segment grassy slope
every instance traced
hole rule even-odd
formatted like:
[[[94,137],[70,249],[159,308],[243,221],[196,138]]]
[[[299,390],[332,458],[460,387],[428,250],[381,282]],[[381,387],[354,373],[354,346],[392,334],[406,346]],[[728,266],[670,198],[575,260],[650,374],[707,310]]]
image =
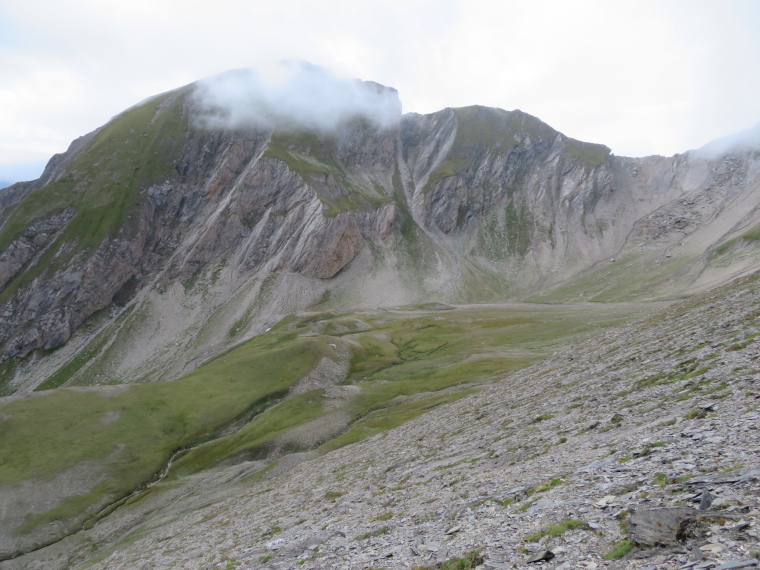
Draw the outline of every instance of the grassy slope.
[[[27,480],[46,480],[89,459],[102,463],[107,479],[85,496],[71,497],[56,509],[22,522],[27,530],[45,523],[93,513],[103,503],[126,495],[155,476],[176,449],[194,447],[175,461],[170,475],[177,476],[199,471],[231,457],[255,458],[267,455],[267,443],[291,429],[326,414],[323,391],[314,391],[277,403],[292,385],[325,357],[336,359],[336,346],[342,354],[351,354],[348,382],[357,386],[356,395],[342,403],[337,410],[349,413],[353,423],[347,433],[321,446],[322,453],[393,427],[444,403],[460,398],[481,383],[527,365],[581,337],[639,315],[640,308],[608,306],[590,307],[523,306],[510,308],[474,308],[451,311],[379,311],[342,315],[327,314],[288,318],[272,330],[216,358],[189,375],[171,382],[132,385],[126,388],[54,389],[1,407],[0,486]],[[230,435],[218,437],[225,427],[242,419],[245,427]]]
[[[277,132],[273,135],[265,156],[278,159],[286,163],[290,169],[298,174],[316,191],[320,200],[328,207],[325,214],[331,218],[342,212],[365,212],[374,210],[391,200],[385,193],[378,182],[367,183],[359,172],[353,172],[338,159],[338,139],[331,135],[308,133]],[[345,191],[344,195],[337,196],[325,190],[326,179],[332,179],[333,183]]]
[[[104,126],[87,149],[73,161],[62,178],[31,193],[15,208],[0,231],[0,250],[4,249],[34,221],[71,207],[76,210],[73,219],[38,261],[18,274],[0,294],[0,302],[7,300],[16,290],[39,276],[66,266],[76,255],[92,253],[106,237],[115,237],[129,212],[139,206],[145,197],[140,190],[175,174],[174,163],[184,144],[188,126],[181,98],[159,111],[159,107],[172,95],[166,94],[152,99],[126,111]]]
[[[629,253],[613,262],[604,263],[591,270],[582,273],[552,289],[535,294],[528,299],[533,302],[547,302],[558,303],[584,301],[600,302],[629,301],[639,301],[660,298],[672,298],[682,292],[689,282],[679,278],[697,259],[684,255],[667,258],[655,255],[645,255],[637,253]]]
[[[97,389],[80,390],[68,389],[53,390],[3,406],[0,427],[0,486],[26,480],[46,480],[87,460],[101,461],[108,476],[107,481],[86,495],[69,499],[59,508],[33,520],[26,521],[27,529],[60,518],[65,519],[102,502],[103,497],[117,498],[127,494],[157,473],[175,449],[196,444],[213,436],[234,418],[265,406],[273,398],[281,397],[290,385],[314,366],[322,357],[324,346],[315,338],[281,344],[276,342],[264,347],[251,343],[233,350],[185,377],[172,382],[133,385],[120,391]]]
[[[454,143],[448,156],[431,175],[428,182],[428,188],[440,181],[451,176],[464,174],[474,161],[481,160],[485,154],[506,155],[510,150],[518,145],[518,136],[526,134],[535,139],[550,141],[559,134],[562,139],[570,155],[581,160],[586,165],[592,167],[602,164],[610,154],[610,149],[603,145],[582,142],[562,135],[538,119],[520,111],[509,111],[479,106],[470,106],[455,109],[457,120],[457,131]]]

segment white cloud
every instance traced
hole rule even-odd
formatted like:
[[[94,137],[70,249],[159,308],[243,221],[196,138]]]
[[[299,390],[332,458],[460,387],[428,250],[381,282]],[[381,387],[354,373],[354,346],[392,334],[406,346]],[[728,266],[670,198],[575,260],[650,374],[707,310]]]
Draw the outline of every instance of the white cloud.
[[[285,59],[310,61],[343,77],[357,77],[397,88],[406,111],[430,112],[444,107],[479,103],[532,113],[572,137],[608,144],[618,154],[676,153],[755,124],[760,118],[760,5],[752,0],[615,0],[391,0],[279,1],[221,0],[212,5],[198,0],[134,0],[128,3],[93,0],[29,0],[0,4],[0,145],[0,165],[63,151],[70,140],[93,129],[132,104],[152,94],[231,69],[262,66]]]
[[[401,116],[401,104],[395,90],[375,84],[351,79],[341,79],[324,69],[305,62],[286,61],[270,68],[266,74],[249,69],[228,72],[200,81],[194,94],[204,112],[199,121],[206,127],[235,128],[248,125],[322,131],[333,131],[345,121],[358,117],[364,118],[379,127],[387,127],[397,123]]]

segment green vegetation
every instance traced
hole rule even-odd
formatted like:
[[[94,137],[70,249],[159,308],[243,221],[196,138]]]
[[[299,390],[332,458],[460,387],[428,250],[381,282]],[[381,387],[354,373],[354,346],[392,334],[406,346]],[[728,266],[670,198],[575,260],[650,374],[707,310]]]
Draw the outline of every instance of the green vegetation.
[[[486,561],[482,554],[483,550],[482,548],[468,552],[462,557],[454,558],[441,562],[434,566],[416,566],[411,570],[471,570],[481,565]]]
[[[99,466],[104,477],[85,493],[70,498],[53,510],[24,521],[27,530],[54,520],[83,520],[105,506],[152,482],[173,456],[165,482],[152,488],[150,493],[182,482],[182,476],[222,464],[270,457],[273,451],[288,452],[316,448],[321,453],[363,440],[480,390],[481,386],[610,325],[617,325],[639,315],[640,308],[608,306],[575,308],[542,305],[457,309],[435,306],[343,314],[325,313],[287,317],[267,332],[211,360],[192,373],[175,381],[123,386],[49,389],[1,407],[0,486],[28,480],[51,481],[80,466]],[[345,398],[328,402],[325,389],[316,389],[288,398],[291,387],[325,359],[336,361],[347,369]],[[75,376],[78,382],[88,382],[94,365],[85,366],[87,359],[101,350],[106,338],[98,335],[64,371],[48,379],[45,388]],[[334,410],[349,418],[342,434],[335,437],[335,429],[327,430],[320,440],[309,427],[307,439],[291,436],[302,426],[320,420]],[[547,489],[562,481],[552,480]],[[131,318],[126,310],[121,319]]]
[[[482,157],[484,153],[505,154],[519,143],[515,136],[521,132],[529,131],[533,134],[550,137],[555,131],[537,119],[519,111],[510,112],[499,109],[477,106],[470,106],[454,109],[457,119],[457,129],[454,143],[447,157],[430,175],[425,190],[431,189],[440,182],[450,177],[464,175],[475,159]]]
[[[655,474],[654,481],[652,481],[660,487],[663,488],[669,483],[669,479],[667,475],[661,472],[659,472]]]
[[[12,212],[0,232],[0,250],[7,248],[33,221],[45,218],[72,207],[73,217],[66,227],[35,264],[19,274],[0,294],[0,302],[7,300],[17,289],[48,271],[54,271],[65,266],[77,255],[90,253],[107,237],[115,237],[129,215],[143,203],[146,196],[139,191],[150,185],[176,175],[174,162],[185,142],[188,126],[181,98],[165,106],[172,94],[166,94],[152,99],[124,112],[95,133],[93,141],[69,166],[62,178],[30,193]]]
[[[580,159],[585,165],[592,167],[598,166],[605,162],[612,150],[605,145],[582,142],[571,138],[565,137],[565,142],[568,152],[573,156]]]
[[[536,493],[540,493],[548,491],[561,484],[564,483],[563,479],[556,477],[545,483],[535,486],[529,489],[526,493],[528,496],[532,495]]]
[[[539,423],[553,418],[554,416],[553,414],[549,413],[545,413],[535,417],[532,421],[532,423]]]
[[[616,543],[615,548],[610,552],[604,555],[604,560],[611,560],[621,558],[629,554],[633,550],[634,546],[634,542],[629,539]]]
[[[109,343],[114,333],[118,328],[131,313],[135,306],[131,306],[123,311],[113,322],[97,335],[68,362],[60,368],[37,387],[34,391],[42,391],[60,387],[67,383],[89,363]]]
[[[454,176],[465,177],[473,162],[484,159],[484,155],[505,155],[520,144],[521,137],[529,136],[534,144],[538,141],[552,141],[559,133],[538,119],[519,110],[511,111],[480,106],[471,106],[454,109],[457,120],[457,128],[454,142],[447,156],[430,175],[425,190],[430,190],[444,180]],[[587,166],[594,167],[603,163],[610,154],[610,149],[603,145],[581,142],[560,134],[570,155],[581,160]]]
[[[507,251],[510,255],[515,256],[524,257],[530,249],[532,241],[532,233],[534,221],[526,204],[523,202],[515,206],[514,200],[507,205],[506,212],[507,246]]]
[[[760,241],[760,225],[758,225],[753,227],[739,236],[731,239],[715,247],[710,253],[710,257],[713,258],[722,256],[731,250],[735,244],[739,242],[752,243]]]
[[[539,531],[529,535],[524,539],[528,542],[537,542],[545,536],[554,537],[562,536],[565,532],[579,528],[588,528],[588,525],[582,521],[574,519],[568,519],[559,524],[552,524],[544,531]]]
[[[527,299],[532,302],[563,302],[586,301],[604,303],[610,302],[650,300],[663,296],[671,297],[680,292],[686,281],[678,279],[696,259],[685,254],[662,259],[639,253],[630,253],[613,262],[607,263],[579,274],[551,290],[539,292]]]
[[[440,405],[455,401],[475,392],[477,390],[464,390],[455,393],[438,396],[433,396],[405,404],[395,405],[371,412],[355,422],[347,432],[325,443],[317,449],[321,452],[327,452],[365,439],[398,426],[427,412]]]
[[[264,155],[285,162],[289,169],[296,173],[316,191],[321,202],[327,206],[326,215],[332,217],[342,212],[363,212],[373,210],[392,200],[378,181],[367,181],[362,173],[352,171],[349,157],[341,156],[338,135],[318,134],[311,132],[278,131],[274,134]]]
[[[147,483],[164,465],[174,451],[212,438],[234,418],[245,416],[265,407],[314,366],[322,356],[325,347],[315,340],[305,340],[262,351],[250,345],[239,347],[183,378],[172,382],[143,384],[105,389],[72,390],[66,389],[43,392],[40,396],[12,402],[2,407],[4,420],[0,423],[0,435],[4,443],[0,451],[0,485],[26,480],[48,480],[89,461],[101,465],[107,478],[88,493],[71,498],[43,516],[27,521],[25,528],[86,512],[106,498],[114,500]]]

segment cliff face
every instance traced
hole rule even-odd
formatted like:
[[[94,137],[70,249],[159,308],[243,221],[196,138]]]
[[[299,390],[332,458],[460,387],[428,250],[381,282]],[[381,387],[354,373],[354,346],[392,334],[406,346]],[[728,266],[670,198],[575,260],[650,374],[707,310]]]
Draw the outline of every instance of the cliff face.
[[[280,316],[294,310],[351,307],[435,300],[472,302],[521,297],[623,299],[670,294],[722,280],[758,265],[753,245],[757,238],[760,155],[756,150],[733,151],[713,159],[695,154],[634,159],[611,156],[607,147],[574,141],[526,113],[479,107],[448,109],[429,115],[405,115],[397,125],[381,129],[358,117],[327,133],[264,128],[211,129],[197,126],[202,111],[191,86],[148,100],[74,143],[67,153],[53,158],[39,181],[13,186],[0,194],[0,385],[5,393],[42,387],[173,378],[212,354],[262,330]],[[606,283],[600,290],[595,274],[601,271]]]

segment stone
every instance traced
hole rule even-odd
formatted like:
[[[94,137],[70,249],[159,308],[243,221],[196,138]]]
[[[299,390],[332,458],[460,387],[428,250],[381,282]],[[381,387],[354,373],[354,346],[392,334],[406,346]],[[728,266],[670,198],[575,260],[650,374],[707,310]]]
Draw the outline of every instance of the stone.
[[[544,498],[539,500],[528,508],[526,511],[528,513],[533,513],[542,510],[554,507],[556,506],[556,502],[549,499]]]
[[[699,510],[702,511],[708,510],[713,502],[714,497],[709,491],[705,490],[702,494],[700,500],[699,506]]]
[[[760,468],[754,466],[735,470],[727,473],[714,473],[689,479],[686,483],[690,485],[707,484],[727,484],[747,481],[760,478]]]
[[[553,552],[549,550],[544,550],[546,551],[536,553],[530,556],[526,559],[526,563],[535,563],[552,560],[555,556]]]
[[[717,566],[716,570],[735,570],[743,568],[756,567],[758,564],[758,560],[754,559],[749,559],[745,560],[737,560],[729,561],[719,566]]]
[[[649,546],[668,545],[678,542],[677,535],[681,525],[684,521],[692,517],[698,512],[694,509],[689,507],[670,507],[644,510],[638,511],[629,518],[629,530],[630,536],[636,543]]]

